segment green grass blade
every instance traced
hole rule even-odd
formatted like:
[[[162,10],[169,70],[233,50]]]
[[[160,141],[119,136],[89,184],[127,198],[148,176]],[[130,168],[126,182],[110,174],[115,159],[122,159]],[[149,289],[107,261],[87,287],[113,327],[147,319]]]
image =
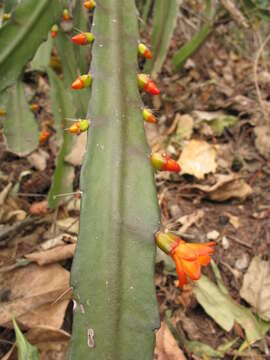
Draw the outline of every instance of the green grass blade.
[[[11,320],[13,321],[13,325],[15,332],[16,336],[16,340],[18,351],[18,359],[21,360],[40,360],[38,349],[34,346],[29,343],[24,336],[16,322],[14,318]]]
[[[174,67],[175,70],[178,71],[182,68],[188,58],[190,58],[198,49],[203,43],[206,39],[211,31],[212,27],[211,28],[211,23],[210,21],[203,25],[202,27],[198,33],[194,35],[192,39],[177,51],[174,55],[172,60]]]
[[[154,7],[153,27],[152,34],[151,43],[153,58],[146,66],[146,70],[147,72],[151,70],[153,74],[159,73],[165,60],[170,43],[170,39],[172,35],[176,22],[178,11],[179,4],[179,0],[163,1],[165,0],[156,0]]]
[[[23,68],[34,55],[41,42],[45,40],[51,27],[61,15],[61,9],[58,0],[25,0],[19,4],[12,13],[11,19],[0,29],[0,76],[1,80],[0,85],[0,91],[14,83],[19,76]]]
[[[6,109],[6,114],[3,121],[4,125],[4,136],[7,144],[8,150],[20,156],[24,156],[30,153],[37,148],[39,139],[39,133],[38,126],[33,113],[29,108],[29,105],[26,100],[24,92],[23,83],[19,80],[15,85],[10,88],[9,91]]]
[[[51,69],[48,69],[49,80],[51,89],[50,94],[52,111],[54,116],[57,140],[58,144],[62,142],[57,161],[56,169],[55,170],[52,183],[48,197],[48,203],[50,208],[56,208],[60,200],[59,198],[54,199],[54,196],[63,193],[68,193],[72,192],[73,188],[74,168],[69,164],[64,161],[65,157],[70,151],[74,142],[74,138],[68,132],[63,130],[63,129],[71,125],[65,121],[65,118],[69,117],[73,118],[75,113],[70,92],[66,90],[63,83]]]
[[[153,352],[155,335],[154,331],[159,325],[154,280],[154,261],[155,249],[154,234],[159,225],[159,212],[151,163],[149,159],[149,149],[146,142],[141,111],[141,104],[137,84],[137,49],[138,33],[135,4],[133,0],[104,0],[101,5],[97,2],[94,18],[96,40],[93,47],[93,58],[91,68],[93,74],[92,95],[90,102],[88,115],[93,124],[88,135],[88,144],[81,175],[82,202],[80,220],[80,232],[71,275],[74,298],[77,304],[74,315],[72,340],[69,359],[149,360],[153,358]]]

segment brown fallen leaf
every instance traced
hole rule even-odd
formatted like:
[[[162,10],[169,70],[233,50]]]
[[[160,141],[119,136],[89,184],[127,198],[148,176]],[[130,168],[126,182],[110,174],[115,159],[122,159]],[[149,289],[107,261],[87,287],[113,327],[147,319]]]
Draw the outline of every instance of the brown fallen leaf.
[[[160,329],[157,331],[156,336],[156,345],[154,355],[154,359],[157,360],[186,360],[186,359],[183,352],[182,351],[179,347],[176,340],[175,339],[168,328],[168,327],[165,322],[162,322],[161,325]]]
[[[72,148],[72,149],[69,154],[65,157],[65,161],[69,163],[74,166],[80,166],[82,163],[84,154],[85,154],[87,142],[87,132],[80,134],[80,136],[76,137],[76,142]]]
[[[11,316],[14,316],[22,329],[27,329],[37,325],[49,325],[55,328],[60,328],[62,324],[68,300],[71,296],[71,292],[67,292],[69,288],[69,272],[57,264],[53,264],[41,267],[35,264],[31,264],[25,267],[16,269],[7,273],[0,274],[0,287],[6,295],[6,301],[1,303],[0,312],[0,325],[7,327],[11,327]],[[66,291],[65,300],[61,297]],[[57,298],[60,302],[54,303]]]
[[[68,245],[60,246],[44,251],[31,253],[24,256],[26,258],[35,262],[40,266],[57,262],[65,260],[69,258],[73,257],[75,250],[76,244],[70,244]]]
[[[270,126],[256,126],[254,130],[256,137],[255,141],[255,145],[258,150],[263,157],[267,160],[269,160],[270,158],[270,140],[269,142],[270,134]]]
[[[178,230],[184,233],[194,224],[198,222],[203,218],[205,213],[204,212],[202,209],[200,209],[188,215],[183,216],[175,221],[181,223],[182,227]]]
[[[28,341],[33,345],[38,347],[41,360],[48,360],[63,359],[68,349],[69,342],[71,337],[68,333],[62,330],[51,327],[45,326],[40,327],[36,327],[31,329],[26,333],[24,334]],[[17,349],[15,343],[10,350],[1,360],[17,360]]]
[[[232,198],[237,198],[243,201],[250,195],[252,194],[253,190],[243,179],[238,176],[232,175],[222,175],[218,174],[220,175],[216,175],[217,181],[215,185],[194,185],[193,188],[196,188],[206,193],[205,197],[209,198],[210,200],[217,201],[225,201]]]
[[[205,175],[210,172],[215,173],[217,165],[216,162],[216,150],[214,146],[207,143],[207,142],[199,140],[190,140],[183,150],[178,161],[181,167],[181,174],[187,174],[192,175],[200,179],[204,179]]]

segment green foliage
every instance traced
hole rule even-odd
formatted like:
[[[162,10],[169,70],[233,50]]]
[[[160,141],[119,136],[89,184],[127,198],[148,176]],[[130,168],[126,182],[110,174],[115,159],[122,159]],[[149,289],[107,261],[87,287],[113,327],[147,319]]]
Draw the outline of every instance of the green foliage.
[[[7,87],[14,83],[22,72],[23,68],[34,55],[41,42],[45,40],[51,27],[57,20],[61,13],[61,8],[57,0],[25,0],[16,7],[12,13],[11,19],[0,28],[0,46],[1,50],[0,55],[0,76],[1,80],[0,85],[0,92]]]
[[[155,249],[153,233],[158,229],[159,214],[152,168],[148,157],[149,152],[145,137],[141,111],[141,103],[137,86],[137,46],[130,39],[138,38],[136,11],[133,0],[104,0],[101,7],[98,2],[94,17],[96,39],[93,47],[91,71],[93,75],[92,94],[87,117],[93,122],[88,137],[88,146],[81,174],[82,205],[81,206],[79,238],[71,274],[71,284],[74,298],[77,304],[73,321],[73,333],[69,359],[113,359],[117,360],[152,359],[154,343],[154,329],[159,327],[154,281],[154,257]]]
[[[38,353],[38,349],[34,346],[31,345],[26,339],[17,324],[15,319],[13,317],[12,322],[13,320],[13,325],[16,335],[16,340],[18,351],[18,359],[21,360],[40,360],[39,354]]]
[[[31,63],[31,70],[34,71],[46,71],[50,64],[51,52],[52,52],[53,42],[51,36],[48,36],[48,39],[40,45]]]
[[[9,89],[8,98],[6,104],[6,114],[3,121],[4,125],[4,134],[8,148],[10,151],[22,156],[26,155],[30,153],[37,148],[38,144],[39,134],[38,127],[34,116],[32,112],[29,108],[29,105],[26,100],[24,92],[23,84],[21,81],[17,81],[17,83]]]
[[[146,71],[152,70],[153,73],[159,73],[166,57],[168,48],[170,43],[170,39],[172,35],[176,22],[178,12],[179,0],[172,0],[168,2],[163,0],[156,0],[154,7],[153,28],[152,33],[151,42],[153,57],[152,61],[146,65]]]
[[[50,68],[48,72],[50,84],[50,88],[51,106],[55,121],[55,125],[57,133],[56,134],[58,145],[61,145],[54,174],[53,179],[48,198],[48,203],[50,208],[56,208],[59,202],[59,198],[54,198],[54,196],[60,193],[67,193],[72,192],[73,188],[74,168],[64,161],[65,157],[71,150],[73,144],[74,146],[74,139],[68,132],[63,130],[69,125],[65,119],[68,117],[74,117],[75,110],[73,106],[70,92],[66,90],[63,83]]]

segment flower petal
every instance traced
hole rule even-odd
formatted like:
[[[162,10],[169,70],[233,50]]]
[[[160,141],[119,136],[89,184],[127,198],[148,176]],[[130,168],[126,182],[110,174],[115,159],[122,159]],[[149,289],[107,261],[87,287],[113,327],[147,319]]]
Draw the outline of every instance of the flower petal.
[[[193,280],[198,280],[200,277],[200,264],[198,260],[191,261],[187,261],[183,259],[180,259],[181,264],[184,272],[187,276]]]
[[[179,287],[182,288],[183,288],[184,285],[187,284],[187,279],[184,272],[180,261],[177,257],[178,256],[172,256],[175,263],[178,277],[179,281]]]
[[[197,259],[198,257],[198,256],[195,250],[190,247],[189,247],[187,243],[180,243],[173,249],[172,253],[177,255],[178,257],[188,261],[193,261]]]
[[[209,264],[211,259],[209,255],[203,255],[198,257],[198,262],[199,260],[200,265],[205,266]]]
[[[214,249],[215,248],[211,247],[215,245],[214,241],[209,243],[202,244],[190,243],[186,245],[191,248],[195,253],[196,251],[197,256],[201,256],[210,254],[214,253]]]

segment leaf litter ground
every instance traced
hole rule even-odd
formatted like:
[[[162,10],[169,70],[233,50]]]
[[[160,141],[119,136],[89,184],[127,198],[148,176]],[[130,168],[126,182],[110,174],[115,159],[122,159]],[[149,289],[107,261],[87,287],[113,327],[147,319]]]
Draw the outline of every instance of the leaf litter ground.
[[[186,14],[183,7],[169,50],[169,55],[157,80],[161,89],[161,96],[151,99],[146,95],[143,99],[145,103],[156,111],[159,121],[157,126],[146,124],[146,130],[150,146],[155,151],[167,151],[177,161],[185,148],[185,174],[170,175],[166,173],[155,174],[163,226],[179,234],[187,241],[202,242],[212,240],[217,242],[214,260],[228,294],[222,293],[219,281],[210,267],[203,271],[208,278],[198,285],[205,290],[205,282],[211,282],[211,289],[223,299],[223,303],[214,305],[222,312],[231,311],[227,306],[233,301],[233,310],[241,305],[241,313],[249,311],[243,318],[251,321],[251,328],[258,325],[262,331],[261,339],[254,345],[245,347],[239,357],[263,359],[269,356],[270,338],[267,334],[267,318],[265,328],[258,317],[255,321],[249,309],[253,308],[256,315],[261,298],[267,298],[267,280],[261,280],[262,286],[254,286],[258,301],[249,303],[248,295],[240,296],[243,283],[253,258],[269,261],[270,231],[270,166],[265,131],[260,131],[264,114],[258,99],[254,82],[253,70],[254,60],[250,55],[258,50],[256,43],[242,30],[246,43],[240,50],[234,38],[235,25],[232,20],[218,26],[200,50],[186,64],[180,73],[174,74],[172,70],[171,59],[176,49],[188,39],[192,29],[184,19],[184,13],[190,21],[194,21],[193,15]],[[0,291],[2,306],[0,317],[0,358],[10,350],[9,359],[16,358],[11,347],[15,338],[11,327],[10,309],[22,318],[17,321],[30,340],[37,338],[33,335],[36,331],[42,339],[46,337],[52,341],[33,341],[39,348],[44,359],[61,358],[66,350],[72,321],[72,305],[67,306],[71,293],[68,287],[67,273],[70,269],[78,227],[79,199],[68,198],[58,211],[34,218],[32,222],[19,226],[19,222],[25,222],[33,203],[43,200],[47,194],[51,183],[56,153],[54,141],[50,141],[41,147],[45,154],[40,161],[27,157],[21,158],[6,151],[3,142],[0,143],[0,200],[2,209],[0,213],[1,277]],[[231,317],[234,325],[225,330],[226,326],[212,315],[194,287],[189,285],[183,292],[179,290],[174,266],[158,252],[156,270],[156,286],[162,324],[162,328],[157,337],[156,359],[198,359],[206,357],[231,359],[247,337],[246,325],[238,315]],[[47,79],[40,75],[33,78],[29,74],[25,80],[28,90],[41,106],[36,120],[40,123],[53,124],[49,101],[49,89]],[[265,60],[259,64],[258,77],[262,95],[266,101],[269,93],[269,62]],[[31,291],[24,291],[23,283],[24,273],[29,272],[32,279]],[[48,275],[52,270],[62,285],[52,290]],[[76,175],[73,183],[74,191],[78,190],[80,161],[75,164]],[[202,146],[207,155],[199,158],[192,148],[195,140],[196,148]],[[21,195],[17,196],[7,187],[11,183]],[[256,282],[256,276],[250,280],[250,271],[245,283]],[[264,302],[263,314],[269,314],[269,309]],[[184,353],[175,349],[178,341]],[[147,27],[144,34],[147,40],[149,30]],[[22,196],[31,193],[39,196]],[[49,306],[51,317],[47,317]]]

